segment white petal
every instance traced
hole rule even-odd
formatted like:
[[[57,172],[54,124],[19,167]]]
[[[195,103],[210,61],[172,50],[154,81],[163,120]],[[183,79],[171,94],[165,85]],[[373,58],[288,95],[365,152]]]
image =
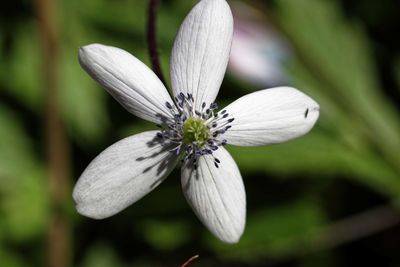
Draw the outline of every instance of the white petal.
[[[184,194],[188,202],[202,223],[217,237],[221,240],[228,243],[234,243],[238,242],[244,230],[246,213],[246,199],[244,187],[240,172],[235,162],[225,148],[221,147],[214,152],[214,156],[220,160],[219,168],[214,166],[213,157],[209,155],[199,157],[197,170],[194,170],[190,163],[186,163],[182,169],[182,186]]]
[[[176,164],[177,157],[172,153],[168,151],[172,146],[161,142],[156,136],[157,131],[148,131],[124,139],[114,144],[105,150],[92,161],[82,174],[74,188],[73,195],[78,212],[82,215],[96,219],[102,219],[113,215],[124,209],[141,198],[161,183],[173,169]]]
[[[313,99],[296,89],[288,87],[279,87],[259,91],[243,96],[229,105],[225,109],[230,115],[234,117],[234,121],[231,123],[232,127],[221,137],[228,140],[228,144],[243,146],[251,146],[264,145],[284,142],[301,136],[309,132],[316,122],[319,115],[319,106]]]
[[[225,0],[202,0],[194,7],[185,19],[177,35],[172,52],[171,59],[171,79],[174,96],[181,92],[193,94],[196,102],[196,107],[198,110],[203,102],[209,104],[214,101],[217,95],[225,73],[229,57],[233,32],[233,19],[231,11]]]
[[[114,47],[97,44],[91,44],[80,48],[79,55],[79,60],[82,67],[98,82],[125,108],[133,114],[141,118],[157,123],[162,123],[160,116],[164,118],[168,118],[172,117],[165,104],[168,100],[171,104],[172,101],[165,87],[155,74],[142,62],[124,50]]]

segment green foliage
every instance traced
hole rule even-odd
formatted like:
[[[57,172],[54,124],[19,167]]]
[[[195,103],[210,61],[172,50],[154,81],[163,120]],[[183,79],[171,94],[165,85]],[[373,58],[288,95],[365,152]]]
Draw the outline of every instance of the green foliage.
[[[82,267],[95,267],[93,266],[100,267],[124,267],[129,266],[124,264],[123,264],[113,249],[108,246],[107,245],[102,243],[100,243],[93,245],[93,246],[87,253],[84,262],[79,266]]]
[[[11,252],[5,249],[0,246],[0,257],[2,265],[9,267],[29,267],[30,265],[25,262],[18,254]]]
[[[292,173],[303,172],[318,174],[344,175],[367,185],[391,197],[398,198],[400,191],[399,166],[400,136],[399,117],[391,103],[384,98],[377,82],[366,37],[360,27],[349,27],[340,14],[338,7],[333,2],[324,0],[304,1],[285,0],[277,2],[276,18],[287,34],[294,47],[297,57],[290,66],[295,80],[295,85],[314,97],[320,103],[321,109],[320,126],[307,136],[285,145],[254,149],[255,157],[254,163],[240,155],[241,148],[230,149],[241,164],[250,169],[262,169],[267,171]]]
[[[263,258],[273,258],[277,259],[287,257],[295,254],[302,253],[320,227],[327,222],[324,213],[319,205],[319,203],[313,200],[300,200],[297,202],[278,206],[251,214],[248,217],[247,230],[238,244],[233,246],[226,246],[219,242],[217,243],[214,239],[210,240],[210,244],[217,251],[219,255],[226,259],[243,261],[248,262],[257,262]]]
[[[31,239],[43,233],[45,229],[49,212],[47,185],[44,177],[43,168],[39,160],[33,152],[32,149],[31,139],[27,136],[24,129],[18,119],[10,110],[3,106],[0,106],[0,125],[2,125],[0,132],[0,195],[1,199],[0,206],[0,212],[2,219],[0,225],[0,242],[2,238],[18,241],[23,241]]]
[[[105,103],[105,92],[98,87],[83,71],[79,66],[77,56],[78,50],[76,46],[74,50],[68,46],[64,51],[61,68],[61,79],[62,83],[61,94],[61,102],[62,114],[70,132],[72,137],[76,140],[77,143],[83,146],[88,144],[94,144],[100,141],[104,137],[105,129],[108,127],[109,121]]]
[[[5,184],[12,181],[11,177],[17,177],[24,174],[26,170],[29,170],[35,167],[37,160],[32,150],[32,146],[30,138],[27,136],[26,131],[17,117],[10,109],[3,105],[0,105],[0,125],[2,126],[0,129],[0,149],[2,153],[0,155],[0,182]]]
[[[30,110],[39,113],[44,102],[44,92],[42,82],[43,83],[41,69],[43,65],[40,55],[40,45],[38,35],[35,28],[35,25],[32,21],[17,29],[14,34],[15,44],[9,53],[1,63],[0,74],[0,81],[2,85],[1,90],[3,90],[14,97]]]
[[[188,241],[190,237],[189,234],[189,227],[187,222],[174,220],[175,221],[144,220],[142,227],[142,231],[144,239],[148,244],[157,249],[161,251],[171,252],[181,247],[184,243]]]

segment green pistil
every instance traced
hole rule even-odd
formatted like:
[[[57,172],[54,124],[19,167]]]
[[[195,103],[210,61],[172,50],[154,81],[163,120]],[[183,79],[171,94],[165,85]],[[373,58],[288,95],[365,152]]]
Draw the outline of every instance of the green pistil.
[[[204,120],[200,118],[189,118],[184,122],[183,129],[183,137],[184,143],[189,144],[195,142],[199,148],[205,145],[207,141],[211,136],[210,132],[206,125],[204,124]]]

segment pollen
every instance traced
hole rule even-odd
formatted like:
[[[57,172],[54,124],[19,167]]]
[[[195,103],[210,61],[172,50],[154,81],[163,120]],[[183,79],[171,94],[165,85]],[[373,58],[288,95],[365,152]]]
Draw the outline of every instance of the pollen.
[[[199,148],[200,148],[204,147],[206,143],[210,138],[212,136],[209,129],[202,118],[198,118],[192,117],[193,118],[188,118],[184,123],[183,127],[182,128],[183,136],[183,140],[185,144],[187,144],[196,143]]]
[[[174,97],[174,103],[165,102],[165,104],[172,117],[164,119],[164,125],[159,125],[161,131],[157,133],[157,137],[168,141],[176,146],[170,152],[178,155],[182,155],[182,161],[190,161],[196,170],[196,162],[200,156],[208,155],[214,158],[214,165],[218,168],[221,161],[212,154],[220,147],[227,144],[227,140],[223,138],[224,133],[229,130],[234,119],[225,109],[220,112],[216,112],[219,106],[215,103],[206,104],[204,101],[198,111],[195,107],[195,102],[192,94],[180,93]]]

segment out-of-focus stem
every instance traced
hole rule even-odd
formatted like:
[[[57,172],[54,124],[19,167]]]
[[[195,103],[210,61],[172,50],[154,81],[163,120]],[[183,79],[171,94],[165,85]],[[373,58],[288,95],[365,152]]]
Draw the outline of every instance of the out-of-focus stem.
[[[191,263],[198,258],[199,258],[199,255],[194,255],[196,256],[193,256],[189,259],[182,265],[180,266],[182,267],[186,267]]]
[[[45,142],[47,161],[49,188],[50,200],[52,207],[50,220],[48,225],[47,240],[47,266],[52,267],[66,267],[70,266],[70,226],[67,218],[65,214],[65,206],[70,186],[69,180],[70,174],[70,165],[69,148],[66,136],[60,115],[58,101],[59,97],[58,68],[58,46],[55,0],[36,0],[36,12],[37,16],[43,55],[43,76],[46,95],[45,104],[44,126]]]
[[[158,0],[149,0],[148,16],[147,33],[147,40],[149,48],[149,53],[152,66],[154,72],[159,78],[163,83],[165,85],[167,85],[164,77],[162,71],[160,63],[159,56],[157,48],[156,31],[157,14]]]
[[[319,233],[317,233],[311,243],[310,251],[319,251],[325,249],[334,247],[357,240],[361,239],[381,231],[397,225],[400,223],[400,214],[396,208],[391,205],[381,205],[360,213],[338,221],[331,224],[322,229]]]

